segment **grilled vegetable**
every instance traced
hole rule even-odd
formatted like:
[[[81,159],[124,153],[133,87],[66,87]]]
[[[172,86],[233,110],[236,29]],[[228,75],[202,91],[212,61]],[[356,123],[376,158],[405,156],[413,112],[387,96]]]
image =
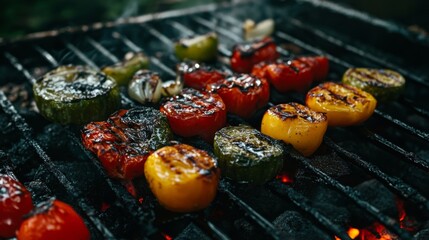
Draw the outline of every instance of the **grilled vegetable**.
[[[328,125],[327,118],[324,113],[316,112],[303,105],[296,103],[291,103],[287,104],[281,104],[272,107],[264,114],[261,125],[261,132],[275,139],[283,140],[286,143],[290,144],[299,152],[304,156],[308,156],[314,153],[320,145],[322,141]]]
[[[35,210],[32,212],[30,217],[23,222],[17,234],[18,240],[59,240],[57,239],[66,240],[90,240],[90,234],[82,218],[76,213],[72,207],[65,203],[58,200],[50,200],[37,205]]]
[[[193,89],[183,89],[181,93],[170,99],[161,105],[160,111],[166,115],[170,124],[172,131],[178,135],[185,137],[199,136],[208,142],[212,142],[215,132],[221,128],[226,124],[226,108],[224,103],[219,95],[210,93],[206,93]]]
[[[232,113],[244,118],[250,118],[255,111],[266,105],[269,99],[269,83],[264,80],[248,74],[235,74],[215,83],[209,84],[206,89],[209,92],[217,93],[221,97],[225,104],[228,112]]]
[[[19,182],[11,177],[7,175],[0,174],[0,238],[10,238],[14,236],[16,231],[20,225],[23,220],[23,216],[29,213],[32,209],[33,205],[30,192]]]
[[[114,65],[103,68],[102,71],[107,75],[111,77],[116,80],[117,84],[121,86],[126,86],[132,78],[135,73],[139,70],[143,69],[148,68],[149,64],[149,58],[141,52],[137,53],[129,52],[131,53],[126,54],[124,60]]]
[[[307,64],[311,67],[313,74],[314,81],[321,81],[326,79],[329,71],[329,60],[327,57],[323,56],[309,56],[305,57],[300,57],[296,59]]]
[[[181,60],[188,59],[198,61],[208,61],[215,60],[217,55],[218,38],[215,32],[211,32],[204,35],[194,36],[187,38],[180,39],[175,45],[175,52],[178,59]]]
[[[63,124],[80,124],[103,119],[120,107],[120,97],[118,87],[113,79],[103,74],[82,66],[62,66],[48,73],[36,82],[33,87],[35,101],[40,112],[44,117],[51,121]]]
[[[401,92],[404,88],[406,82],[403,76],[397,72],[391,70],[385,69],[378,69],[356,68],[349,68],[345,73],[342,79],[343,83],[359,88],[373,95],[377,100],[384,101],[391,100],[397,97]]]
[[[231,68],[235,71],[241,73],[250,73],[254,65],[264,61],[273,61],[277,59],[279,55],[276,49],[276,45],[272,38],[267,37],[261,40],[255,41],[249,43],[245,43],[234,46],[232,55],[231,60]]]
[[[120,110],[109,117],[107,121],[101,122],[93,122],[86,125],[82,132],[82,139],[85,147],[97,155],[109,176],[116,178],[129,180],[139,176],[143,175],[143,167],[146,160],[150,153],[159,148],[167,144],[172,138],[172,133],[168,125],[166,117],[157,110],[145,107],[139,107],[128,110]]]
[[[217,82],[225,78],[225,74],[212,68],[202,64],[195,62],[181,62],[177,67],[177,74],[178,80],[184,82],[185,86],[196,89],[200,90],[204,90],[207,85],[214,82]]]
[[[307,64],[298,60],[286,61],[280,60],[275,62],[269,63],[263,63],[259,64],[253,68],[252,74],[261,78],[265,78],[273,85],[276,90],[283,93],[289,91],[298,91],[302,92],[308,89],[313,80],[313,73],[310,66]]]
[[[359,124],[367,120],[371,116],[375,109],[377,102],[375,98],[370,94],[355,87],[343,84],[339,84],[331,82],[326,82],[310,90],[307,94],[306,99],[306,103],[308,107],[315,111],[323,112],[327,113],[328,121],[329,126],[347,126]]]
[[[133,78],[130,82],[128,88],[128,93],[131,98],[143,104],[147,102],[155,103],[159,102],[160,98],[161,98],[162,86],[161,80],[158,74],[147,70],[140,70],[135,74]]]
[[[277,173],[281,170],[283,165],[284,149],[278,142],[263,134],[257,130],[244,125],[232,126],[223,128],[215,134],[214,143],[214,151],[219,160],[219,164],[223,175],[239,182],[248,182],[261,184],[275,177]]]
[[[253,20],[247,19],[243,24],[244,39],[247,41],[269,36],[273,33],[274,29],[274,23],[273,19],[267,19],[256,24]]]
[[[175,79],[177,80],[170,80],[162,83],[162,86],[161,95],[165,97],[172,97],[178,95],[182,90],[184,86],[184,85],[183,81],[180,81],[180,79]]]
[[[144,170],[146,178],[152,191],[162,206],[172,211],[179,212],[188,212],[200,210],[208,206],[212,201],[216,195],[220,174],[216,160],[209,156],[207,152],[195,148],[185,144],[179,144],[172,146],[167,146],[160,149],[151,154],[145,164]]]

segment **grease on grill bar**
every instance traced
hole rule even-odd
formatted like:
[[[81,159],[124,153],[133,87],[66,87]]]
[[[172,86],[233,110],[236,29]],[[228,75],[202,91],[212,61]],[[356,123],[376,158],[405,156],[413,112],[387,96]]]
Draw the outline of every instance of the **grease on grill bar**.
[[[169,14],[162,15],[162,19],[135,23],[94,30],[61,34],[57,36],[0,45],[0,86],[10,84],[15,91],[0,91],[0,142],[1,172],[8,171],[16,175],[32,192],[38,202],[52,196],[66,200],[80,212],[88,226],[94,239],[140,238],[249,239],[273,238],[318,239],[377,239],[377,235],[386,239],[425,239],[429,231],[427,227],[429,211],[427,183],[429,164],[427,145],[429,139],[428,112],[424,100],[429,92],[428,72],[409,55],[396,51],[389,52],[389,43],[374,51],[378,43],[357,37],[351,41],[349,36],[355,36],[353,32],[340,28],[329,21],[344,22],[360,28],[365,27],[382,38],[391,40],[394,35],[400,41],[413,52],[429,53],[428,47],[417,43],[402,31],[389,32],[394,25],[373,24],[369,16],[350,17],[354,10],[346,10],[314,0],[304,0],[280,5],[254,4],[220,7],[214,11],[211,6],[188,15],[185,11],[165,19]],[[161,208],[141,179],[134,180],[135,189],[108,177],[97,159],[82,146],[77,127],[56,125],[46,121],[33,111],[14,102],[12,96],[28,91],[36,79],[49,70],[64,64],[85,64],[97,69],[116,62],[129,51],[144,52],[150,57],[151,70],[158,71],[165,80],[175,78],[176,60],[172,51],[174,41],[185,36],[203,34],[211,30],[219,35],[218,66],[225,70],[229,69],[228,61],[233,45],[242,41],[241,28],[243,22],[253,10],[256,20],[272,18],[277,21],[275,39],[278,45],[277,50],[283,57],[289,58],[296,54],[322,54],[328,57],[333,65],[327,80],[339,81],[346,68],[357,67],[390,68],[403,74],[408,81],[403,95],[396,101],[380,105],[371,119],[361,127],[329,129],[320,149],[310,159],[292,152],[287,159],[283,173],[263,186],[244,185],[222,180],[215,201],[205,211],[188,214],[173,214]],[[272,92],[269,106],[290,101],[303,102],[303,95]],[[122,91],[122,104],[127,108],[138,105]],[[209,151],[213,149],[206,144],[192,139],[187,143]],[[258,127],[262,116],[257,114],[247,122]],[[245,123],[241,119],[229,116],[230,124]]]

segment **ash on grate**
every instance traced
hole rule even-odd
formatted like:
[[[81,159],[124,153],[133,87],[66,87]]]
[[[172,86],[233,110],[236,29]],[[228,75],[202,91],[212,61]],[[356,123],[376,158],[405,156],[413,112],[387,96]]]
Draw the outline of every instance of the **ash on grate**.
[[[314,224],[299,213],[295,211],[286,211],[283,213],[274,220],[273,225],[280,231],[283,236],[284,234],[284,239],[309,239],[309,235],[314,240],[331,240],[332,238],[323,233],[320,229],[316,228]]]

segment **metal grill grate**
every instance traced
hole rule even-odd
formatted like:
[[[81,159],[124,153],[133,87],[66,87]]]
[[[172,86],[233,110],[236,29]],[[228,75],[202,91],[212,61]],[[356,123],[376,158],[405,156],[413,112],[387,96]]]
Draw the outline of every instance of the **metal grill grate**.
[[[229,69],[227,61],[231,53],[232,44],[242,41],[240,27],[245,13],[259,11],[258,18],[270,16],[276,20],[278,29],[274,35],[279,45],[278,50],[285,57],[291,57],[295,54],[283,47],[287,43],[300,48],[304,53],[323,54],[329,57],[332,64],[332,75],[338,78],[345,69],[359,65],[391,68],[400,72],[409,80],[407,84],[412,86],[401,99],[394,103],[399,108],[407,108],[411,114],[428,121],[428,109],[421,107],[425,103],[411,93],[416,88],[420,88],[419,92],[429,93],[429,84],[426,77],[416,74],[399,64],[390,62],[387,58],[365,51],[364,44],[350,44],[301,20],[298,16],[283,14],[275,6],[254,4],[246,4],[238,6],[231,6],[215,9],[211,6],[188,15],[186,11],[181,14],[157,20],[145,18],[140,22],[87,31],[61,34],[57,36],[12,43],[2,46],[1,50],[5,63],[4,71],[13,73],[5,76],[20,76],[25,83],[31,85],[41,73],[36,73],[36,69],[48,70],[63,64],[84,64],[99,69],[102,65],[115,63],[126,51],[145,51],[150,57],[152,68],[160,72],[165,79],[176,77],[174,67],[177,61],[172,54],[171,48],[174,39],[191,34],[216,31],[221,37],[219,63],[225,69]],[[115,197],[115,203],[134,226],[132,234],[134,238],[164,238],[169,225],[187,219],[208,236],[212,238],[223,239],[236,238],[240,233],[225,227],[223,222],[212,216],[219,208],[223,211],[229,211],[228,204],[235,205],[232,219],[245,218],[257,226],[263,236],[268,235],[275,239],[284,239],[284,231],[273,224],[272,220],[266,217],[250,204],[251,200],[238,196],[240,187],[223,180],[220,186],[219,201],[202,213],[187,214],[170,217],[165,221],[161,221],[163,213],[157,210],[155,200],[149,196],[141,204],[129,194],[120,183],[107,177],[98,160],[83,147],[76,128],[68,126],[62,128],[67,134],[67,139],[84,153],[84,161],[92,164],[103,180],[106,187],[100,190],[109,192]],[[370,141],[382,151],[426,173],[429,169],[428,160],[405,144],[401,145],[397,139],[406,136],[407,141],[415,143],[418,149],[423,150],[429,140],[428,125],[418,124],[401,116],[397,117],[394,108],[384,107],[374,113],[374,122],[360,127],[339,130]],[[34,136],[37,131],[19,111],[7,98],[5,93],[0,90],[0,104],[4,113],[11,119],[23,139],[28,142],[37,154],[40,161],[65,189],[72,199],[72,204],[84,213],[86,221],[94,227],[93,238],[115,239],[123,237],[111,230],[98,209],[88,199],[88,193],[82,192],[79,185],[56,167],[56,159],[48,154]],[[336,142],[338,138],[335,129],[324,140],[324,147],[338,154],[366,177],[375,178],[397,195],[411,202],[427,216],[429,212],[429,203],[426,194],[411,182],[394,175],[372,158],[363,157],[359,151],[354,151]],[[315,166],[310,159],[291,153],[289,157],[299,163],[301,167],[315,176],[314,180],[329,186],[403,239],[412,239],[412,235],[401,227],[395,218],[386,214],[363,198],[359,191]],[[281,198],[284,203],[292,205],[311,220],[325,235],[322,239],[328,239],[337,236],[342,239],[350,239],[346,232],[347,228],[335,221],[335,216],[328,215],[312,205],[310,198],[290,185],[285,185],[276,179],[266,184],[265,188]],[[320,6],[318,1],[299,1],[286,7],[303,11],[322,11],[325,5]],[[302,102],[302,96],[290,95],[272,99],[271,105],[284,101],[295,101]],[[131,107],[137,104],[122,93],[122,102],[124,106]],[[9,156],[13,163],[2,161],[4,167],[16,171],[14,156]],[[377,130],[380,125],[393,125],[393,132]],[[341,14],[329,4],[332,14]],[[0,81],[2,83],[12,80],[8,78]],[[356,140],[356,145],[363,142]],[[344,11],[347,17],[350,12]]]

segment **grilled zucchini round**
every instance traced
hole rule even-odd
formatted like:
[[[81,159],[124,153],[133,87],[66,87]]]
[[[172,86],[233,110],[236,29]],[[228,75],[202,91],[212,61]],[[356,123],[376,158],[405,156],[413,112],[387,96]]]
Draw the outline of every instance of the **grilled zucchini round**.
[[[120,96],[118,87],[114,80],[104,74],[83,66],[73,66],[69,65],[60,67],[48,73],[38,80],[33,86],[34,98],[41,115],[51,121],[63,124],[82,124],[107,118],[113,112],[117,110],[120,106]]]

